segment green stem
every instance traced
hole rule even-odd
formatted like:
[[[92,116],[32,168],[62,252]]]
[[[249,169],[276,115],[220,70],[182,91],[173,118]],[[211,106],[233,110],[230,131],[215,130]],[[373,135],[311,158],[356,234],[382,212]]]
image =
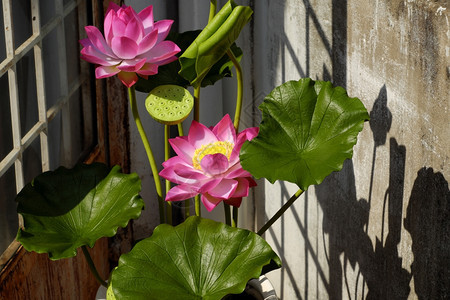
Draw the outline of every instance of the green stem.
[[[183,122],[181,122],[177,124],[178,132],[178,136],[184,136],[183,128],[182,123]]]
[[[170,151],[169,140],[168,142],[170,135],[170,125],[164,125],[164,142],[165,140],[164,147],[165,161],[167,161],[170,157]],[[167,223],[173,225],[172,220],[172,203],[169,201],[165,201],[166,207],[166,217]],[[171,185],[170,181],[166,179],[165,182],[166,192],[166,196],[169,191],[171,187]]]
[[[199,122],[199,117],[200,105],[199,100],[200,102],[200,83],[199,86],[194,88],[194,120],[198,122]]]
[[[84,255],[89,266],[90,270],[96,279],[102,286],[106,287],[108,286],[106,282],[106,281],[103,280],[99,274],[91,257],[86,247],[87,246],[82,246],[82,251]]]
[[[261,236],[272,224],[280,218],[283,214],[295,201],[304,191],[300,189],[284,204],[272,218],[256,233]]]
[[[239,127],[239,126],[242,107],[243,91],[243,74],[241,66],[234,55],[230,49],[227,49],[227,54],[233,63],[236,69],[237,85],[237,91],[236,106],[234,122],[234,126],[237,132]]]
[[[197,194],[195,197],[195,210],[196,216],[201,217],[201,211],[200,198],[200,194]]]
[[[160,179],[158,171],[154,157],[147,137],[142,125],[138,111],[136,102],[135,87],[133,86],[128,89],[130,101],[130,106],[132,113],[134,119],[146,152],[151,168],[153,174],[156,191],[157,193],[159,209],[159,214],[161,223],[165,223],[164,214],[164,202],[162,196],[162,191]]]
[[[225,218],[226,225],[231,226],[231,218],[230,205],[229,205],[224,202],[223,201],[224,206]]]
[[[190,199],[186,199],[184,202],[184,207],[185,219],[187,219],[190,215]]]
[[[212,22],[211,21],[214,17],[216,13],[217,1],[218,0],[210,0],[210,9],[208,23]]]
[[[232,227],[237,227],[238,223],[238,207],[233,206],[233,212]]]

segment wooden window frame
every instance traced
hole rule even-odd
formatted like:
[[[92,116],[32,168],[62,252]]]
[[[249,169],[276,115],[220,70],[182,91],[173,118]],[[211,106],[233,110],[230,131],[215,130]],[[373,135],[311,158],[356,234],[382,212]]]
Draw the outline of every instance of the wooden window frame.
[[[49,260],[47,254],[38,254],[34,252],[28,252],[15,240],[3,254],[0,258],[0,299],[93,299],[99,285],[91,273],[83,255],[79,252],[77,256],[73,258],[54,261]],[[128,122],[128,106],[126,90],[117,77],[113,77],[95,81],[95,90],[97,121],[97,144],[84,162],[89,163],[97,161],[106,163],[110,165],[121,165],[123,172],[130,172],[130,156]],[[117,253],[110,254],[107,238],[99,239],[94,248],[90,250],[91,254],[100,274],[105,278],[110,272],[109,256],[117,256]],[[105,11],[110,1],[92,1],[93,19],[95,26],[102,28]],[[39,122],[35,127],[46,126],[48,119],[56,114],[58,106],[53,110],[46,111],[45,106],[39,107]],[[121,247],[128,248],[132,240],[126,230],[118,232],[129,243],[124,243]],[[46,143],[46,136],[38,132],[37,128],[32,128],[30,135],[38,136]],[[49,169],[47,149],[42,167],[44,171]],[[43,92],[43,87],[38,87],[38,97],[44,97]],[[3,162],[11,165],[10,158],[18,154],[14,153],[9,154],[8,160]],[[14,139],[14,143],[19,143],[23,146],[23,139],[27,139],[27,135],[21,140]],[[86,0],[77,0],[77,5],[86,5]],[[29,47],[39,45],[39,41],[30,43]],[[41,67],[35,72],[43,72]],[[20,137],[20,131],[14,134]],[[23,181],[18,184],[24,185]],[[33,27],[33,31],[38,29]]]

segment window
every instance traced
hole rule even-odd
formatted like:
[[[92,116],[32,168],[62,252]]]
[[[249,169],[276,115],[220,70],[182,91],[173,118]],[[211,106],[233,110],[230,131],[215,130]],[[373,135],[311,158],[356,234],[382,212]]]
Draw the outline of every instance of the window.
[[[39,173],[62,166],[70,167],[84,159],[97,143],[95,99],[92,94],[93,80],[89,65],[79,59],[80,46],[78,40],[84,36],[84,26],[88,24],[88,8],[85,1],[55,0],[2,0],[2,14],[0,20],[4,32],[0,33],[0,254],[10,246],[9,252],[14,252],[18,244],[9,245],[14,240],[20,221],[16,212],[15,195]],[[0,260],[0,270],[5,260],[5,254]]]

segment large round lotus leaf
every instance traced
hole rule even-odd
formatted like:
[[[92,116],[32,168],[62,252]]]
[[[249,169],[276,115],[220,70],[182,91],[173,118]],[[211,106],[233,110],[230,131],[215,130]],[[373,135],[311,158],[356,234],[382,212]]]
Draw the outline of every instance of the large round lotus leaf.
[[[295,183],[304,191],[312,184],[319,184],[332,172],[341,170],[344,160],[352,157],[353,147],[357,141],[357,135],[363,128],[364,121],[368,120],[369,116],[364,106],[358,98],[350,98],[342,87],[333,87],[330,82],[316,81],[307,78],[296,81],[290,81],[276,88],[267,96],[259,107],[262,112],[262,120],[258,136],[250,141],[245,143],[241,149],[240,158],[242,167],[258,178],[264,177],[273,183],[277,180],[284,180]]]
[[[228,294],[238,294],[243,291],[249,279],[259,277],[264,266],[272,262],[279,268],[280,260],[267,243],[258,235],[247,230],[232,227],[211,220],[193,216],[189,218],[183,223],[175,227],[164,224],[157,227],[151,237],[141,241],[127,254],[121,256],[118,267],[113,271],[111,278],[112,288],[117,299],[148,300],[152,299],[165,300],[219,299]]]
[[[22,244],[26,250],[41,253],[47,253],[52,260],[76,256],[76,248],[85,245],[93,246],[96,240],[104,236],[111,237],[116,233],[118,227],[125,227],[130,219],[135,219],[139,217],[144,204],[139,195],[141,185],[139,177],[135,174],[128,175],[120,173],[120,167],[116,166],[111,171],[104,165],[95,163],[91,165],[78,165],[72,169],[61,167],[54,171],[44,173],[38,176],[30,183],[25,186],[16,198],[18,205],[18,213],[23,216],[23,228],[18,229],[17,238]]]

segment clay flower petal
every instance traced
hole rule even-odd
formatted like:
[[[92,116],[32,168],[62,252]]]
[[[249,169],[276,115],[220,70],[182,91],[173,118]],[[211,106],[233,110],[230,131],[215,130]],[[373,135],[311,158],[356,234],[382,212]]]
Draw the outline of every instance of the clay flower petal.
[[[122,7],[110,2],[104,21],[104,37],[95,26],[85,26],[87,38],[80,41],[83,46],[81,53],[81,58],[91,63],[99,65],[96,70],[96,78],[104,78],[118,74],[119,79],[128,87],[132,86],[138,81],[137,73],[146,79],[148,75],[158,74],[158,67],[169,63],[177,59],[176,55],[181,49],[173,42],[164,40],[167,36],[173,23],[173,20],[164,20],[154,23],[153,16],[153,7],[149,6],[143,10],[138,15],[131,7],[123,5]]]
[[[188,136],[178,137],[169,141],[177,155],[163,163],[164,169],[159,173],[162,177],[178,184],[170,190],[166,197],[166,201],[176,201],[188,199],[194,195],[201,194],[201,201],[209,212],[223,201],[234,206],[240,206],[243,197],[247,196],[249,188],[256,185],[250,174],[241,167],[239,160],[239,153],[243,143],[247,140],[254,138],[258,132],[258,128],[248,128],[236,136],[234,127],[230,117],[226,115],[216,126],[209,128],[195,121],[191,125]]]

